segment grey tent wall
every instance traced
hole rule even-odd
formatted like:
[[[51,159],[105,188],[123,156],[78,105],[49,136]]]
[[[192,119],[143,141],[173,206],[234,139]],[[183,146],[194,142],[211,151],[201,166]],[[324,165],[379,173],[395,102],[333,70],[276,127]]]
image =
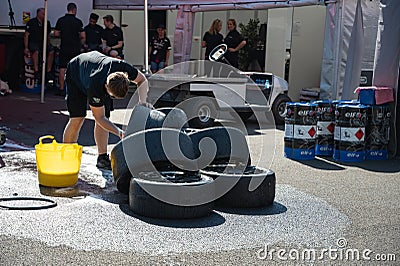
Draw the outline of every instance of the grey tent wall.
[[[399,68],[400,64],[400,25],[399,21],[400,15],[400,0],[381,0],[379,23],[376,44],[373,81],[373,85],[394,88],[396,97],[397,99],[398,91]],[[389,148],[389,153],[393,158],[397,152],[397,144],[398,140],[396,132],[396,119],[398,126],[399,122],[396,115],[398,107],[398,100],[391,105],[392,115]]]
[[[321,90],[321,99],[327,99],[332,100],[341,99],[346,66],[351,57],[349,53],[350,40],[353,29],[355,18],[357,1],[353,0],[341,0],[334,3],[330,3],[327,5],[325,26],[324,47],[322,63],[321,80],[320,86]],[[363,18],[364,38],[362,42],[363,49],[362,53],[361,68],[371,70],[374,63],[375,48],[377,28],[379,12],[379,2],[375,1],[361,1]],[[354,85],[345,94],[347,97],[354,96],[350,98],[358,97],[352,94]],[[356,44],[353,52],[359,52]],[[360,72],[355,75],[359,76]]]

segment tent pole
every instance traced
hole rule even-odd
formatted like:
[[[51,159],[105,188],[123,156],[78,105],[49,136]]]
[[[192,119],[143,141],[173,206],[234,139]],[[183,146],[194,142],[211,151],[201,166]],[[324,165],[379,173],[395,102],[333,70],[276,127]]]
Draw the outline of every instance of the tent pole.
[[[44,95],[45,79],[46,67],[47,43],[47,24],[48,10],[47,5],[48,1],[46,0],[44,0],[45,17],[44,18],[43,24],[44,29],[42,57],[42,74],[41,81],[42,79],[41,86],[41,103],[44,103]]]
[[[336,19],[335,26],[335,44],[334,48],[335,52],[334,58],[335,60],[334,69],[334,73],[332,85],[332,100],[336,100],[340,98],[341,91],[339,86],[340,84],[340,75],[339,71],[340,65],[339,58],[341,54],[342,48],[341,44],[342,28],[342,1],[338,1],[335,5],[337,5],[336,10],[337,13],[335,14],[337,21]]]
[[[147,0],[144,0],[144,21],[145,39],[145,74],[149,74],[149,63],[148,65],[149,59],[149,52],[148,27],[148,4]]]

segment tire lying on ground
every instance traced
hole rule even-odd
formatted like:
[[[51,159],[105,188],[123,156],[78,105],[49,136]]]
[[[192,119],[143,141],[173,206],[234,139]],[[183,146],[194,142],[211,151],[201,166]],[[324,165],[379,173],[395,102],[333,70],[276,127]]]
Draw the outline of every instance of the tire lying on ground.
[[[214,198],[214,192],[213,179],[207,176],[198,174],[189,174],[181,172],[149,172],[140,174],[136,177],[131,179],[129,193],[129,208],[136,214],[147,217],[165,219],[186,219],[202,217],[209,215],[213,209],[214,205],[214,201],[209,201]]]
[[[127,194],[129,189],[129,184],[131,177],[141,172],[166,171],[185,171],[194,172],[198,171],[191,139],[186,133],[177,129],[161,128],[154,128],[132,134],[124,138],[114,146],[111,152],[111,163],[114,180],[120,192]]]
[[[160,128],[164,119],[165,119],[165,114],[161,112],[153,112],[152,114],[152,109],[143,106],[137,105],[132,109],[132,111],[127,127],[125,131],[125,137],[140,131],[151,128]]]
[[[275,196],[276,177],[274,172],[260,167],[250,166],[246,167],[245,171],[237,171],[236,166],[218,165],[214,165],[200,171],[201,173],[212,177],[216,181],[221,178],[224,180],[232,182],[232,178],[237,182],[231,189],[216,200],[215,204],[222,207],[241,208],[249,208],[269,206],[273,203]],[[220,189],[216,183],[216,193],[219,193]]]
[[[176,108],[170,108],[164,107],[166,108],[162,108],[156,109],[156,111],[161,112],[167,116],[164,118],[163,125],[161,126],[168,128],[184,129],[188,128],[188,120],[186,114],[182,109]]]
[[[199,169],[202,169],[208,165],[233,163],[247,165],[251,164],[250,154],[245,136],[240,130],[230,127],[213,127],[188,133],[192,141],[197,162]]]
[[[187,120],[188,120],[184,111],[178,108],[162,108],[154,110],[140,105],[136,105],[133,109],[125,132],[125,136],[147,129],[156,128],[174,128],[178,129],[187,128]]]

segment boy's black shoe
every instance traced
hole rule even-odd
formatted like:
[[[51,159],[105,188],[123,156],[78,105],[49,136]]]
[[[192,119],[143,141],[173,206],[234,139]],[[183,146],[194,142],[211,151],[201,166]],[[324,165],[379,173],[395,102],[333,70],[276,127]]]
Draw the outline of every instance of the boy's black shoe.
[[[97,159],[97,162],[96,167],[102,169],[107,170],[111,170],[111,163],[108,154],[100,154]]]
[[[52,72],[50,71],[48,72],[46,72],[45,79],[46,77],[46,82],[49,82],[50,80],[53,81],[54,80],[54,76]]]

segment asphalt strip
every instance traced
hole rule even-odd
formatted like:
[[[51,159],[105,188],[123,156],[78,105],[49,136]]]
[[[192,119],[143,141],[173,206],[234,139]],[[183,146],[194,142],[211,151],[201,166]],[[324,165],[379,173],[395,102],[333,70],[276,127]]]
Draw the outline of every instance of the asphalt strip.
[[[161,254],[233,250],[241,248],[259,248],[280,243],[306,247],[324,247],[335,246],[336,242],[350,223],[350,219],[322,199],[307,194],[288,185],[278,184],[274,204],[270,207],[255,209],[215,209],[209,217],[190,220],[159,220],[137,216],[130,211],[127,202],[127,198],[116,191],[109,173],[101,172],[95,168],[95,155],[89,152],[84,153],[78,183],[75,188],[59,189],[48,191],[38,187],[34,151],[19,152],[1,153],[6,165],[0,172],[0,197],[23,196],[47,197],[57,201],[57,207],[43,210],[26,211],[0,209],[0,235],[36,240],[51,246],[65,245],[77,250],[104,250],[120,252],[134,251],[151,255]]]

